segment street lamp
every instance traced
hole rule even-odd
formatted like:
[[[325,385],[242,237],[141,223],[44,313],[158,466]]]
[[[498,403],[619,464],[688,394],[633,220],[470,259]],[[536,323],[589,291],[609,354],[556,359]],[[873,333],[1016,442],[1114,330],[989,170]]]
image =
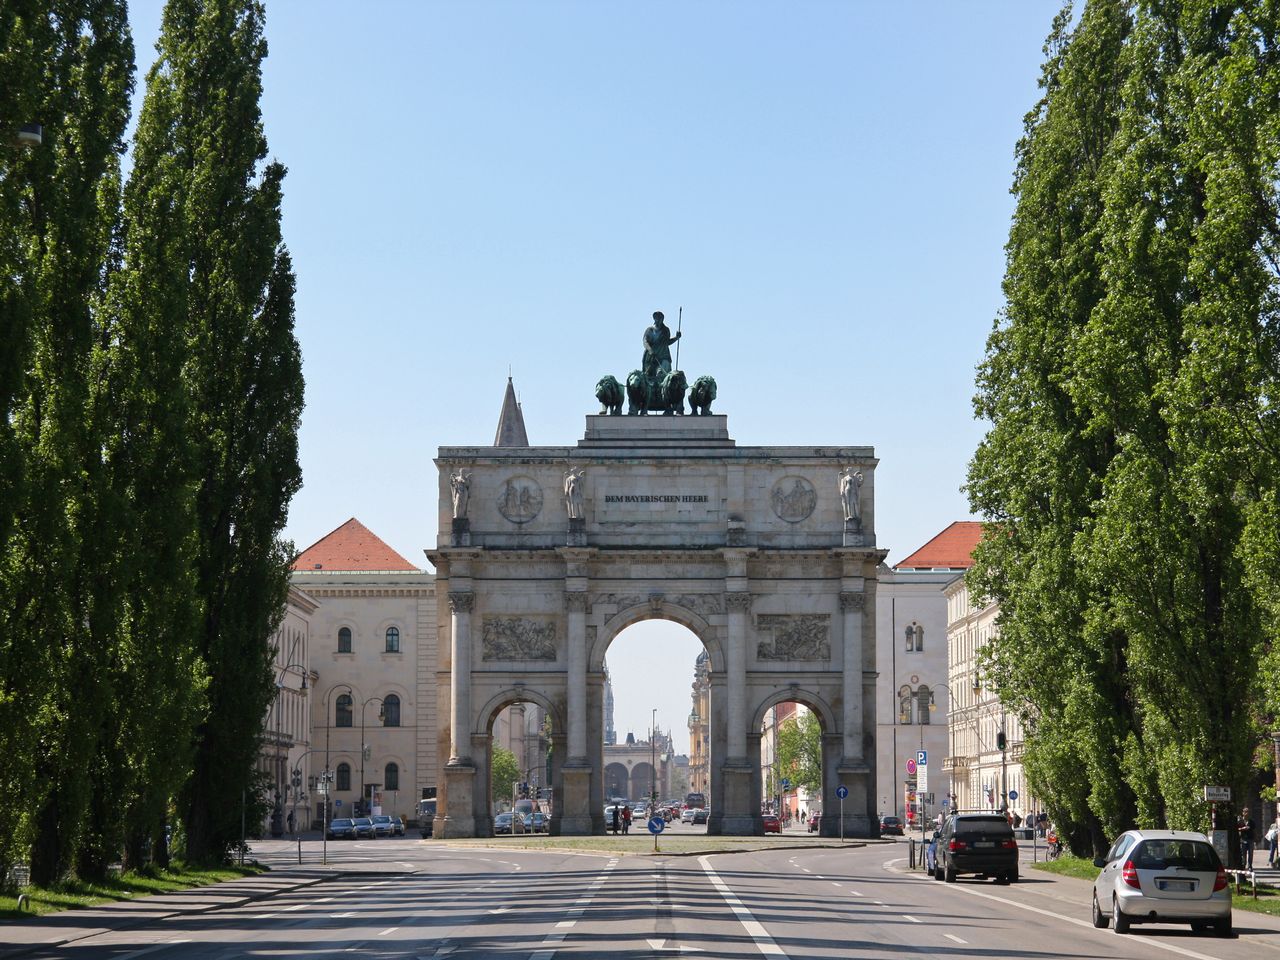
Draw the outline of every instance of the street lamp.
[[[651,715],[651,728],[650,732],[651,752],[651,792],[649,810],[649,817],[653,817],[655,813],[657,794],[656,745],[656,708],[653,708]]]
[[[331,786],[330,761],[330,745],[331,715],[329,711],[329,699],[335,690],[344,690],[348,695],[352,695],[352,689],[349,685],[341,684],[329,689],[324,698],[324,704],[326,719],[325,765],[323,774],[325,786],[322,803],[322,863],[327,864],[327,828]]]
[[[361,806],[361,816],[367,816],[368,814],[365,808],[365,760],[368,749],[365,740],[365,710],[370,703],[376,701],[380,703],[378,718],[382,721],[385,717],[385,702],[382,697],[372,696],[365,700],[362,705],[361,718],[361,772],[360,776],[361,784],[360,802]]]
[[[308,687],[308,673],[305,666],[294,661],[281,668],[276,681],[275,716],[274,728],[275,744],[275,757],[274,766],[275,791],[270,828],[272,837],[280,837],[283,833],[283,811],[281,778],[284,762],[281,757],[281,749],[284,737],[280,725],[280,710],[285,676],[292,670],[298,670],[302,679],[300,689],[304,694]]]

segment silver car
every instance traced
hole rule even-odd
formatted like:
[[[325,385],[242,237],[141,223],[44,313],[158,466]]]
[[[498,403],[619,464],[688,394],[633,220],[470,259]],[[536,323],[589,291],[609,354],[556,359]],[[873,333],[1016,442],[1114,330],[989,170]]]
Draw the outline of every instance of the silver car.
[[[1125,934],[1133,923],[1188,923],[1197,933],[1212,928],[1220,937],[1232,935],[1231,890],[1219,857],[1205,835],[1187,831],[1135,830],[1124,833],[1116,840],[1106,857],[1093,862],[1102,869],[1093,886],[1092,924],[1099,929],[1112,924],[1116,933]]]

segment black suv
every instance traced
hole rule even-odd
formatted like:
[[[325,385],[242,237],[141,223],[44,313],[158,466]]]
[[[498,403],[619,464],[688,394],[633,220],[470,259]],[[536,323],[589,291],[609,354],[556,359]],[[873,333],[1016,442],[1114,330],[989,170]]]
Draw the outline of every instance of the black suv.
[[[959,874],[974,874],[984,877],[992,877],[999,883],[1017,882],[1018,878],[1018,848],[1011,826],[1003,815],[998,813],[961,813],[950,816],[944,824],[937,843],[934,879],[953,883]]]

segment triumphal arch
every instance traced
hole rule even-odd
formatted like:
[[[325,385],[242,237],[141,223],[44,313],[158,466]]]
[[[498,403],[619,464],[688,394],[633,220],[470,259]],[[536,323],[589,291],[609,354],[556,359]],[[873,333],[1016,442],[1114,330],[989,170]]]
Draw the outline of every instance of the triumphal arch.
[[[643,366],[625,380],[629,415],[621,410],[622,383],[608,376],[596,388],[605,412],[587,416],[584,437],[573,446],[445,447],[438,452],[439,541],[429,555],[438,570],[440,654],[437,688],[441,771],[435,837],[487,836],[491,831],[490,733],[497,712],[516,702],[540,704],[550,717],[553,830],[565,835],[604,833],[603,709],[605,652],[616,635],[641,619],[662,618],[683,624],[701,640],[709,656],[710,687],[711,833],[761,833],[760,733],[765,714],[776,702],[797,701],[813,709],[823,726],[823,834],[837,834],[841,808],[846,837],[875,833],[875,573],[886,552],[876,548],[874,525],[875,454],[870,446],[736,446],[724,416],[709,411],[716,385],[704,376],[697,416],[684,407],[685,384],[648,328]]]

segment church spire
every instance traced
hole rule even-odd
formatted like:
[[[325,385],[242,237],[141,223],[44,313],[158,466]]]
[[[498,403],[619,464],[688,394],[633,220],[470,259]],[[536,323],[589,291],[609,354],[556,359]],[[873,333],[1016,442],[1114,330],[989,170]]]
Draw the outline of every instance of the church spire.
[[[495,439],[494,447],[525,447],[529,445],[521,408],[517,401],[511,376],[509,376]]]

